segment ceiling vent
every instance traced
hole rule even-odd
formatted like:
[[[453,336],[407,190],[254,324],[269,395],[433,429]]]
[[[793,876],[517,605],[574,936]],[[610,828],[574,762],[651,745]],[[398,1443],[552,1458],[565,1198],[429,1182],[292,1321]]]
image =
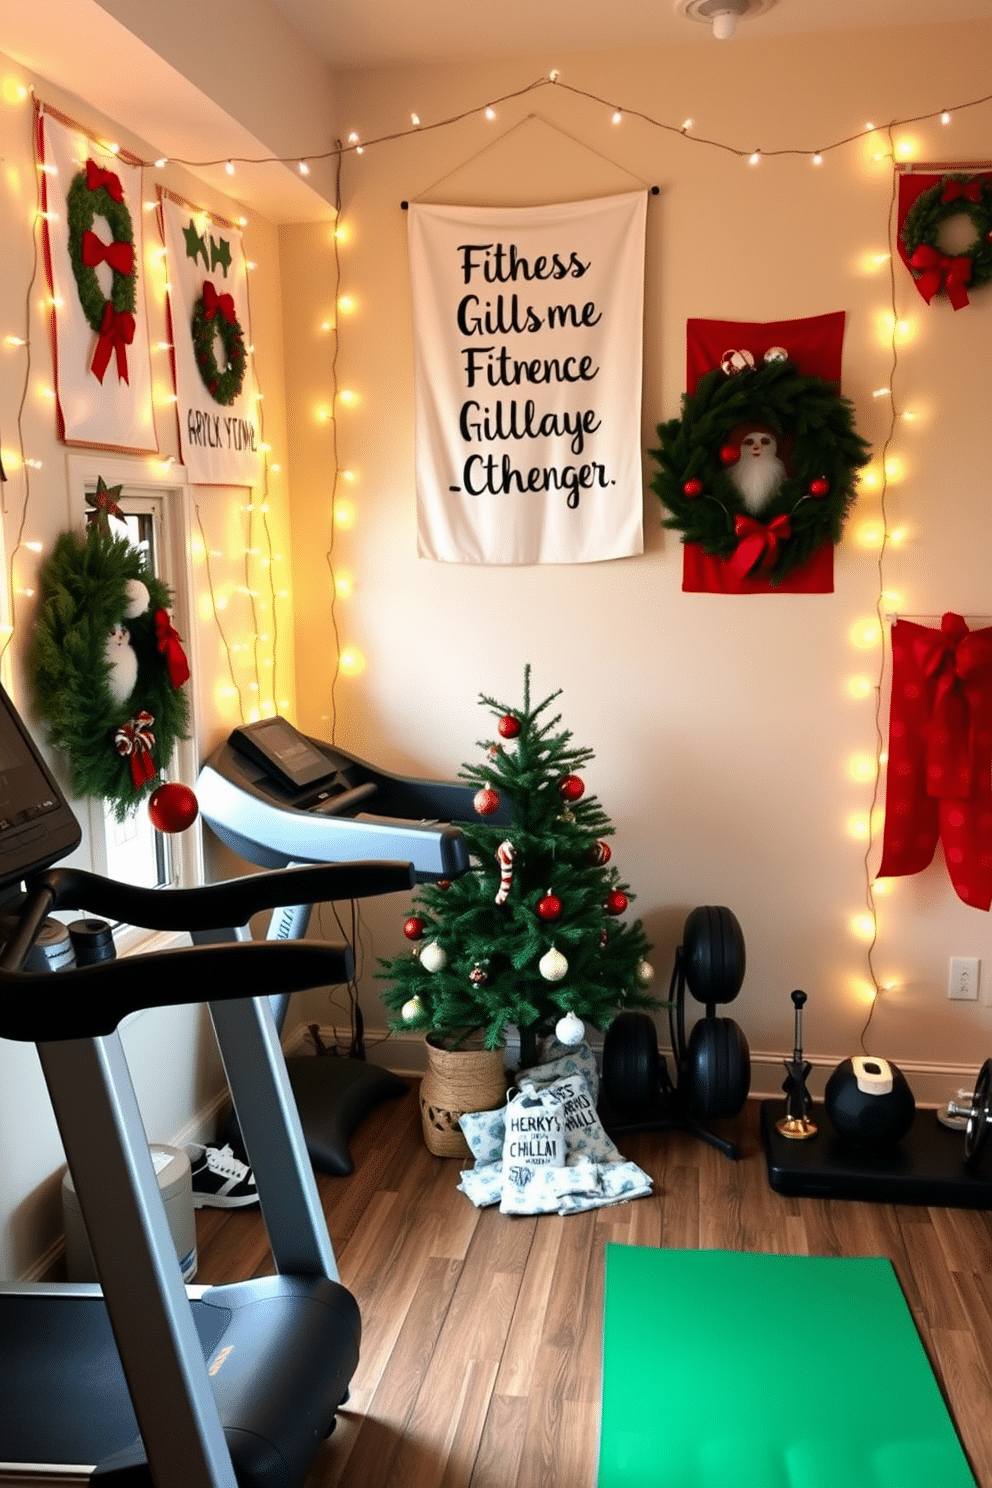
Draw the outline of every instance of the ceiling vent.
[[[752,18],[769,10],[776,0],[676,0],[675,10],[688,18],[711,26],[715,37],[719,40],[728,40],[734,35],[739,20]]]

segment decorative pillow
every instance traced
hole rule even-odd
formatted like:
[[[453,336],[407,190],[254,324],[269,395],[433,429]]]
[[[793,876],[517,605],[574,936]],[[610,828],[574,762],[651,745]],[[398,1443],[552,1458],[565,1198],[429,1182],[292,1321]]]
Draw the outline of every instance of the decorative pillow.
[[[545,1088],[562,1103],[564,1127],[567,1141],[567,1164],[571,1166],[584,1159],[599,1163],[623,1162],[622,1156],[601,1125],[588,1084],[582,1075],[574,1074]]]
[[[547,1057],[538,1065],[521,1072],[518,1077],[518,1085],[526,1081],[538,1086],[552,1084],[571,1075],[578,1074],[582,1075],[592,1093],[594,1103],[598,1099],[599,1087],[599,1073],[595,1055],[586,1041],[574,1046],[563,1045],[556,1038],[549,1042],[545,1052]]]

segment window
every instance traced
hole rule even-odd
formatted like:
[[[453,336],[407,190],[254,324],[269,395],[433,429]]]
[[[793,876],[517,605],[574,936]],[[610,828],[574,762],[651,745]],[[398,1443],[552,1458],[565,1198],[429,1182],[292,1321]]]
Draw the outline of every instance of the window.
[[[149,463],[100,456],[70,457],[70,478],[75,511],[83,513],[96,490],[98,474],[108,486],[122,486],[118,501],[122,517],[109,517],[113,535],[125,537],[142,552],[150,569],[172,590],[173,618],[193,667],[191,651],[187,527],[188,494],[182,485],[149,477]],[[198,827],[177,835],[162,834],[153,828],[143,802],[124,823],[118,823],[108,802],[90,801],[91,851],[94,871],[142,887],[188,886],[202,881],[202,854]],[[179,743],[163,777],[194,785],[197,767],[192,681],[189,685],[191,739]],[[122,925],[114,931],[119,953],[147,939],[144,932]]]

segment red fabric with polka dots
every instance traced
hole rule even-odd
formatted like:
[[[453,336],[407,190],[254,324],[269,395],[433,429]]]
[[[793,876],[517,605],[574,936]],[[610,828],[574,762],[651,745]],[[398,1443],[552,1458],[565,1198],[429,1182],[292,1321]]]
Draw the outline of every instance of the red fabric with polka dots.
[[[945,613],[939,630],[900,620],[892,628],[893,666],[883,855],[878,877],[900,876],[919,872],[931,862],[939,838],[954,890],[965,903],[987,911],[992,903],[992,628],[972,632],[960,615]]]

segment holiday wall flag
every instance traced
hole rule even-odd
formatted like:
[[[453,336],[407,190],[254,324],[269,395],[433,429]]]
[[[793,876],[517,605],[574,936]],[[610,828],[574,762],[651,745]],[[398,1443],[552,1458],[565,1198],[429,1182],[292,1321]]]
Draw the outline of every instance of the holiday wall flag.
[[[878,878],[916,874],[930,865],[940,840],[948,873],[959,899],[986,912],[992,904],[992,627],[971,631],[961,615],[947,612],[938,629],[899,619],[892,628],[892,677],[883,851]]]
[[[169,275],[169,307],[180,442],[183,460],[192,483],[252,486],[262,480],[263,466],[258,400],[249,351],[251,342],[246,263],[240,230],[160,188],[159,204]]]
[[[919,294],[929,305],[935,298],[946,297],[955,311],[969,305],[971,293],[992,281],[992,171],[947,166],[943,171],[900,170],[898,187],[897,244],[900,257],[912,276]]]
[[[577,203],[506,209],[410,205],[409,242],[415,351],[416,475],[419,553],[433,560],[495,564],[578,563],[627,557],[643,551],[640,436],[644,250],[647,195],[636,193]]]
[[[157,452],[158,444],[154,423],[148,334],[145,314],[141,170],[134,157],[105,150],[67,118],[39,104],[36,139],[41,170],[45,261],[52,297],[53,362],[59,436],[66,444],[107,448],[130,453]]]

